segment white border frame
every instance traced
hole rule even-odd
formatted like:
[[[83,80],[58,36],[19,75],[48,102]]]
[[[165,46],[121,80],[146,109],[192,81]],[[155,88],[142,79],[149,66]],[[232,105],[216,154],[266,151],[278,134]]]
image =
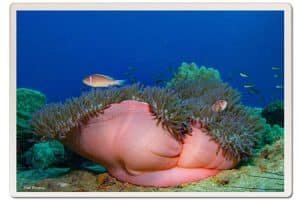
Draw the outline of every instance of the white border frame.
[[[186,3],[167,3],[162,3],[12,3],[10,9],[10,132],[10,193],[14,197],[290,197],[292,193],[293,182],[292,177],[292,131],[293,120],[292,115],[292,109],[293,107],[292,96],[293,83],[292,76],[292,6],[287,3],[194,3],[190,2]],[[17,192],[16,189],[16,12],[20,10],[97,10],[185,10],[261,10],[279,10],[284,11],[284,101],[284,120],[285,124],[284,162],[284,172],[285,176],[284,185],[284,192]]]

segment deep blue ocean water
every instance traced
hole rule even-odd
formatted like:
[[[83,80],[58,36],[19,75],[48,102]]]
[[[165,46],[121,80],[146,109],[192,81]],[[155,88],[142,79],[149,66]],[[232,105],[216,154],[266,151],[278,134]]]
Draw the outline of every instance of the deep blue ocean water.
[[[228,82],[242,93],[242,103],[253,106],[263,106],[270,101],[283,98],[283,89],[277,89],[275,85],[283,85],[284,49],[284,22],[283,11],[126,11],[18,11],[17,16],[17,87],[24,87],[39,90],[47,96],[48,102],[64,101],[67,97],[78,96],[85,88],[82,83],[82,79],[90,74],[99,73],[109,75],[116,79],[125,79],[129,85],[128,71],[142,83],[148,85],[154,85],[156,80],[169,80],[172,75],[170,68],[176,69],[183,62],[194,62],[201,66],[213,67],[219,70],[223,80]],[[254,84],[259,93],[250,96],[244,87],[246,83]],[[248,74],[249,78],[242,78],[239,74],[240,72]],[[279,66],[280,70],[271,70],[275,66]],[[278,77],[274,78],[275,73]]]

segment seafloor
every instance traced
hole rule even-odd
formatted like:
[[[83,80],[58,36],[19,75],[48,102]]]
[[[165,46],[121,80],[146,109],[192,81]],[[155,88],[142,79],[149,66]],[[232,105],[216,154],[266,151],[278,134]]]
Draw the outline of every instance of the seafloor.
[[[266,145],[253,160],[252,162],[245,164],[241,164],[238,168],[230,170],[225,170],[217,175],[204,180],[192,183],[179,185],[175,187],[162,188],[146,187],[142,187],[126,183],[120,182],[106,173],[94,173],[84,170],[73,170],[66,174],[56,178],[50,178],[39,181],[35,183],[25,185],[20,182],[31,182],[24,178],[19,180],[19,191],[40,192],[56,192],[60,191],[67,192],[120,192],[149,192],[153,191],[164,192],[186,191],[193,192],[257,192],[279,192],[284,191],[284,156],[283,152],[284,146],[284,140],[280,139],[271,145]],[[18,173],[23,173],[22,171]]]

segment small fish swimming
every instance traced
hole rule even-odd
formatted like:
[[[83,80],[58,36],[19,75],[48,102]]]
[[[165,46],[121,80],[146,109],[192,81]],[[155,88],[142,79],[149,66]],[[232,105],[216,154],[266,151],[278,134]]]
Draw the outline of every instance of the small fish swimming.
[[[281,85],[276,85],[275,87],[278,89],[282,89],[284,87]]]
[[[220,112],[226,109],[226,108],[228,104],[226,100],[217,100],[212,106],[211,108],[213,112]]]
[[[246,84],[245,83],[244,88],[253,88],[255,86],[252,84]]]
[[[240,73],[240,76],[244,78],[248,78],[248,75],[244,73]]]
[[[274,78],[278,78],[278,74],[274,74]]]
[[[82,82],[86,85],[92,87],[107,87],[112,86],[121,85],[126,81],[122,80],[114,80],[112,77],[101,74],[93,74],[83,79]]]
[[[281,68],[277,66],[274,66],[273,65],[272,70],[279,70]]]

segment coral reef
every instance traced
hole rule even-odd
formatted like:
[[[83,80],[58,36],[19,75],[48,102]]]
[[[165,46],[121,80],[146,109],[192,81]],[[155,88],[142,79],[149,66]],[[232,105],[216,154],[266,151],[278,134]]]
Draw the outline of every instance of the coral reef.
[[[268,124],[274,125],[275,124],[280,125],[282,128],[284,125],[284,105],[283,101],[279,100],[275,100],[277,101],[274,101],[269,104],[263,109],[262,114],[263,117],[266,118]]]
[[[173,78],[168,82],[167,83],[167,87],[171,87],[175,85],[176,85],[177,82],[181,82],[182,81],[187,80],[204,79],[202,80],[210,79],[214,79],[221,80],[220,74],[219,71],[213,68],[207,68],[204,66],[202,66],[199,68],[196,63],[190,63],[190,64],[183,62],[179,68],[178,67],[178,72],[175,73]]]
[[[45,175],[46,180],[37,181],[41,179],[21,178],[20,191],[35,191],[34,189],[23,187],[27,184],[43,188],[43,191],[181,191],[283,191],[283,177],[282,173],[283,159],[283,139],[284,129],[277,125],[278,121],[274,124],[275,119],[267,120],[271,112],[280,113],[280,105],[283,118],[283,102],[274,102],[264,109],[246,107],[240,103],[240,93],[222,81],[217,70],[203,66],[199,68],[195,63],[183,63],[166,88],[156,87],[144,87],[139,84],[118,88],[94,89],[75,98],[69,99],[64,103],[48,104],[33,115],[31,122],[35,132],[47,139],[56,139],[64,141],[67,135],[76,134],[76,130],[85,125],[91,120],[101,115],[114,104],[127,100],[133,100],[147,103],[157,125],[159,125],[178,141],[182,142],[192,132],[195,127],[200,129],[220,146],[217,153],[222,154],[228,160],[234,160],[241,161],[237,169],[227,170],[215,176],[197,183],[185,184],[165,189],[145,188],[122,183],[104,173],[106,169],[99,165],[88,161],[77,155],[73,155],[58,142],[52,145],[53,141],[49,142],[37,143],[22,156],[23,164],[36,170],[21,170],[20,176],[27,177],[26,173],[39,173],[59,167],[63,169],[72,169],[72,172],[60,178],[51,179],[52,175]],[[226,101],[226,108],[218,111],[211,108],[219,100]],[[267,177],[280,183],[276,187],[270,182],[259,183]],[[71,182],[77,179],[76,185]],[[273,161],[273,156],[279,159]],[[277,120],[281,115],[276,115]]]
[[[32,116],[33,113],[38,110],[45,104],[46,100],[46,99],[45,95],[37,91],[29,89],[23,88],[18,88],[17,91],[17,153],[21,153],[25,151],[32,146],[37,139],[36,135],[33,134],[32,128],[30,124],[30,120]]]
[[[139,84],[134,84],[130,86],[119,88],[95,89],[88,92],[84,93],[79,97],[70,99],[63,103],[51,104],[44,107],[33,116],[32,122],[35,132],[47,138],[53,138],[61,140],[66,144],[71,144],[67,136],[78,133],[78,131],[87,128],[92,130],[88,125],[91,120],[98,125],[97,130],[101,127],[101,116],[110,111],[112,115],[115,115],[112,108],[116,105],[140,106],[139,102],[145,102],[149,106],[149,110],[152,114],[155,121],[175,139],[180,142],[185,141],[186,135],[192,135],[193,129],[198,128],[200,132],[209,137],[209,141],[214,141],[216,145],[216,155],[221,154],[228,162],[233,161],[231,166],[234,166],[240,161],[244,162],[248,160],[266,143],[272,143],[280,138],[280,130],[276,127],[270,127],[261,116],[261,111],[256,109],[247,108],[240,103],[240,93],[222,81],[219,74],[216,70],[203,67],[199,68],[193,62],[191,65],[183,63],[175,77],[171,80],[166,88],[156,87],[144,87]],[[219,110],[213,109],[215,104],[220,101],[227,103],[223,108]],[[95,161],[100,160],[97,156],[100,152],[90,149],[96,156],[96,157],[88,157]],[[128,101],[124,104],[125,100],[135,100],[132,102]],[[85,152],[78,152],[85,156]],[[92,135],[96,131],[91,131]],[[100,139],[104,141],[104,136]]]

